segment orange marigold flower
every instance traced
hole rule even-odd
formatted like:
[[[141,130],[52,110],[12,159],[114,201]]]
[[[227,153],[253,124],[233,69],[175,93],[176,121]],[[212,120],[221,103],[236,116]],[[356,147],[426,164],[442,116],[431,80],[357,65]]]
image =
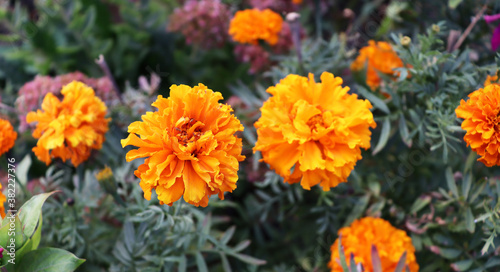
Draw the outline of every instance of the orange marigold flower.
[[[37,146],[32,149],[37,157],[48,165],[55,158],[59,158],[65,161],[69,159],[75,167],[81,163],[88,159],[93,149],[100,149],[105,138],[104,135],[108,130],[108,123],[110,119],[106,119],[107,108],[104,103],[94,94],[94,90],[90,87],[81,82],[74,81],[62,87],[61,94],[65,97],[61,102],[53,93],[48,93],[44,98],[40,109],[35,112],[29,112],[26,118],[28,123],[34,122],[38,122],[36,128],[33,132],[33,137],[38,138]]]
[[[500,83],[500,81],[498,75],[492,75],[494,76],[487,75],[487,77],[484,83],[484,85],[485,87],[492,84],[496,84],[499,85]]]
[[[308,78],[295,75],[290,75],[280,81],[280,83],[267,89],[272,96],[263,105],[261,109],[262,115],[256,123],[258,138],[254,151],[261,151],[265,162],[289,183],[299,182],[303,188],[309,190],[311,186],[318,184],[326,191],[346,180],[358,160],[362,158],[360,148],[369,148],[371,135],[369,127],[376,128],[370,108],[373,107],[368,100],[359,100],[356,94],[348,94],[349,87],[342,87],[343,79],[325,71],[321,76],[321,83],[316,83],[312,74]]]
[[[359,55],[351,65],[351,70],[356,71],[362,71],[366,66],[366,83],[372,90],[376,90],[379,87],[382,80],[378,73],[386,74],[392,76],[397,76],[398,73],[392,69],[404,67],[403,61],[398,56],[389,43],[381,41],[377,42],[370,40],[368,45],[359,50]]]
[[[419,266],[416,260],[414,247],[411,238],[407,235],[405,231],[395,228],[388,222],[380,218],[365,217],[361,219],[356,220],[348,227],[341,228],[338,233],[341,240],[345,255],[348,261],[352,253],[356,264],[361,263],[364,269],[363,271],[370,272],[374,271],[372,265],[371,253],[373,244],[376,247],[381,261],[382,271],[394,271],[401,256],[406,252],[406,264],[411,272],[415,272],[419,270]],[[340,257],[338,249],[338,245],[339,239],[337,239],[331,247],[331,259],[328,265],[332,272],[343,272],[342,268],[340,264]]]
[[[295,4],[302,4],[303,0],[293,0],[291,1]]]
[[[14,145],[15,141],[17,138],[17,132],[14,131],[13,127],[9,121],[0,118],[0,156],[2,155],[11,149]]]
[[[269,9],[262,10],[254,9],[246,9],[248,10],[238,11],[230,22],[229,33],[233,38],[236,41],[240,43],[258,44],[258,40],[263,40],[271,45],[275,45],[278,41],[283,22],[282,16]]]
[[[2,189],[2,185],[0,183],[0,215],[2,219],[5,218],[6,215],[5,210],[4,204],[7,200],[6,196],[5,196],[1,190]]]
[[[482,156],[477,160],[482,162],[489,167],[496,165],[500,165],[500,128],[498,125],[500,121],[500,109],[498,106],[500,103],[500,85],[496,84],[492,84],[486,86],[471,93],[468,101],[461,100],[460,105],[456,108],[455,112],[458,118],[464,119],[461,126],[466,132],[464,139],[468,146],[480,156]]]
[[[146,157],[145,162],[135,171],[135,175],[141,180],[140,185],[144,192],[144,196],[147,200],[151,200],[151,190],[155,189],[161,204],[171,205],[183,196],[185,201],[194,205],[207,207],[210,195],[217,194],[220,199],[224,199],[224,192],[231,192],[236,188],[237,174],[239,163],[245,157],[241,155],[242,147],[242,140],[234,135],[238,131],[243,131],[243,127],[240,122],[232,113],[232,107],[217,102],[223,98],[221,93],[212,91],[202,84],[192,88],[185,85],[172,85],[170,89],[170,98],[165,98],[160,95],[152,105],[159,110],[155,112],[148,112],[142,116],[142,121],[133,122],[128,128],[129,136],[121,142],[123,147],[130,145],[139,147],[139,149],[129,151],[126,156],[127,162],[138,158]]]

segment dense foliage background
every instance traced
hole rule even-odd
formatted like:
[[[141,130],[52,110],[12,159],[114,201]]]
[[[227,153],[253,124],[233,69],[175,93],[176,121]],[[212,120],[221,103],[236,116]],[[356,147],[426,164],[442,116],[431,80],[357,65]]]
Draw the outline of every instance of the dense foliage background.
[[[481,16],[500,13],[499,1],[455,0],[399,1],[395,0],[357,1],[307,0],[294,8],[300,15],[301,41],[285,52],[271,53],[263,69],[251,70],[253,64],[234,49],[239,45],[229,39],[218,47],[207,49],[200,44],[187,43],[184,34],[167,30],[175,9],[185,4],[180,0],[29,0],[0,2],[0,115],[11,120],[16,129],[22,125],[15,105],[21,88],[37,76],[58,76],[78,71],[92,78],[110,76],[121,101],[109,109],[112,120],[103,148],[78,167],[57,161],[46,167],[30,150],[36,143],[29,127],[20,132],[15,147],[1,158],[2,183],[6,182],[7,158],[16,158],[18,187],[16,201],[18,208],[34,195],[59,190],[44,203],[40,246],[64,249],[86,260],[77,271],[328,271],[327,264],[339,229],[364,216],[382,217],[409,234],[416,249],[420,271],[498,271],[500,266],[500,184],[497,167],[486,167],[466,145],[455,109],[468,94],[482,86],[486,76],[496,74],[499,62],[489,43],[496,23],[488,24]],[[194,207],[180,200],[172,206],[159,205],[158,200],[146,201],[133,173],[140,162],[127,163],[119,140],[126,138],[126,127],[148,109],[159,93],[167,97],[170,84],[195,85],[200,83],[222,93],[244,125],[244,154],[248,157],[240,166],[238,188],[221,201],[212,197],[207,208]],[[377,128],[372,131],[372,148],[366,151],[347,181],[325,193],[317,186],[308,191],[297,185],[285,184],[252,150],[257,137],[253,124],[259,116],[259,109],[268,96],[265,90],[289,74],[318,76],[325,71],[341,76],[352,91],[372,102]],[[349,68],[359,49],[373,39],[390,42],[402,60],[409,65],[395,81],[386,77],[380,91],[372,92],[359,74],[352,73]],[[259,1],[222,0],[232,14]],[[111,180],[98,180],[95,174],[108,165],[114,173]],[[106,64],[96,61],[102,55]]]

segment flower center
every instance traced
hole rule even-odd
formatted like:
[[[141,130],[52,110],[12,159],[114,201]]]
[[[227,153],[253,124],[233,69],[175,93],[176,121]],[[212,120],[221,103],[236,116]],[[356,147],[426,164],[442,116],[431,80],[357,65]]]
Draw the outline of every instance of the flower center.
[[[178,139],[180,144],[187,146],[189,143],[197,141],[203,134],[203,129],[204,125],[203,123],[192,118],[182,117],[176,123],[174,129],[174,134]]]
[[[315,129],[317,125],[322,126],[324,126],[324,123],[323,118],[321,114],[319,114],[312,116],[306,123],[311,129],[311,130]]]

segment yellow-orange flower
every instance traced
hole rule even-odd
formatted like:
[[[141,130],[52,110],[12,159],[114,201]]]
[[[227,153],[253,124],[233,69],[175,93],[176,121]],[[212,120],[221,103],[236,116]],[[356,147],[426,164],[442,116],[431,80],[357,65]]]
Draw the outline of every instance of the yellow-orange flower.
[[[246,10],[238,11],[230,22],[229,33],[235,41],[241,43],[258,44],[258,40],[263,40],[271,45],[275,45],[279,39],[279,34],[282,28],[283,20],[279,14],[269,9],[262,10],[254,9],[248,9]]]
[[[309,190],[311,186],[318,184],[326,191],[346,180],[358,160],[362,158],[360,148],[369,148],[371,135],[369,127],[377,127],[370,110],[372,106],[368,100],[359,100],[356,94],[348,94],[349,87],[342,87],[343,78],[337,77],[330,73],[324,72],[321,76],[321,83],[316,83],[311,73],[308,78],[295,75],[290,75],[280,81],[280,83],[267,89],[272,96],[261,108],[262,115],[255,125],[257,129],[258,139],[254,151],[261,151],[265,162],[289,183],[301,182],[302,187]]]
[[[500,148],[500,108],[497,106],[500,105],[500,85],[496,84],[492,84],[486,86],[471,93],[468,101],[461,100],[460,105],[456,108],[455,112],[458,118],[464,119],[461,126],[466,132],[464,139],[468,146],[480,156],[482,156],[477,160],[482,162],[489,167],[496,165],[500,165],[500,156],[499,152]]]
[[[341,228],[338,233],[339,237],[341,238],[342,244],[348,265],[351,254],[353,254],[356,264],[361,263],[366,272],[373,272],[371,253],[373,244],[376,247],[381,261],[382,271],[394,271],[401,256],[406,252],[406,264],[411,272],[415,272],[419,270],[419,266],[416,261],[415,250],[410,237],[402,230],[396,229],[388,222],[379,218],[366,217],[355,221],[348,227]],[[340,257],[338,249],[338,244],[339,240],[337,239],[331,248],[331,259],[328,265],[332,272],[343,272],[340,262]]]
[[[70,159],[73,165],[77,166],[88,159],[93,149],[100,149],[105,138],[104,135],[108,129],[108,122],[111,120],[105,118],[107,111],[105,104],[96,96],[93,89],[81,82],[74,81],[63,87],[61,93],[64,97],[61,102],[55,95],[49,93],[45,96],[41,106],[43,109],[28,113],[26,119],[28,123],[34,122],[38,122],[36,128],[33,132],[33,137],[38,139],[37,146],[32,149],[37,157],[48,165],[55,158],[59,158],[65,161]]]
[[[245,157],[241,155],[242,147],[242,140],[234,135],[238,131],[242,131],[243,127],[240,122],[232,113],[232,107],[217,102],[223,98],[221,93],[212,91],[202,84],[192,88],[185,85],[172,85],[170,89],[170,98],[165,98],[160,95],[152,105],[159,110],[155,112],[148,112],[142,116],[142,121],[133,122],[128,128],[129,136],[121,142],[123,147],[130,145],[139,147],[139,149],[129,151],[126,156],[127,162],[138,158],[146,157],[145,162],[135,171],[135,175],[141,180],[140,185],[144,192],[144,198],[151,200],[151,190],[155,189],[161,204],[171,205],[183,196],[185,201],[194,205],[207,206],[210,195],[217,194],[220,199],[224,199],[224,192],[232,192],[236,187],[238,165]]]
[[[7,200],[6,196],[3,193],[1,189],[2,189],[2,185],[0,183],[0,216],[3,218],[1,219],[5,218],[6,215],[5,210],[4,204]]]
[[[500,83],[500,81],[498,75],[496,75],[496,74],[492,76],[488,75],[487,76],[487,77],[484,83],[484,87],[489,86],[487,85],[495,84],[499,85]]]
[[[404,65],[402,61],[389,43],[381,41],[377,42],[370,40],[368,45],[359,50],[359,55],[351,65],[351,70],[356,71],[360,71],[366,68],[366,83],[372,90],[376,90],[379,87],[382,80],[378,73],[382,73],[391,76],[397,76],[398,73],[392,69],[404,67]]]
[[[17,132],[14,131],[13,127],[9,121],[0,118],[0,156],[2,155],[11,149],[14,145],[15,141],[17,138]]]
[[[302,4],[303,0],[293,0],[291,1],[295,4]]]

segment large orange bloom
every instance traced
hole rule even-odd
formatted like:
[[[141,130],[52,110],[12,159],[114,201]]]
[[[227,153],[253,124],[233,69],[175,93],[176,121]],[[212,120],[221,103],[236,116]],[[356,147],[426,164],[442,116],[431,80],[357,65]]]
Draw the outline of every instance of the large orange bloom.
[[[151,190],[155,189],[161,204],[165,203],[171,205],[183,195],[185,201],[194,205],[207,206],[210,195],[217,194],[220,199],[224,199],[224,192],[231,192],[236,188],[237,174],[239,163],[245,157],[241,155],[242,147],[242,140],[234,135],[238,131],[242,131],[243,127],[233,114],[231,106],[218,103],[224,97],[218,92],[214,92],[202,84],[192,88],[185,85],[173,85],[170,89],[170,98],[165,98],[160,95],[152,105],[159,110],[155,112],[148,112],[142,116],[142,121],[133,122],[128,128],[129,136],[121,142],[123,147],[130,145],[139,147],[139,149],[129,151],[125,159],[129,161],[146,156],[145,162],[135,171],[135,175],[141,179],[140,184],[146,199],[151,200]]]
[[[257,45],[259,40],[263,40],[271,45],[275,45],[278,41],[283,22],[282,16],[269,9],[262,10],[254,9],[248,9],[246,10],[238,11],[230,22],[229,33],[237,43],[247,43]]]
[[[11,149],[14,145],[15,141],[17,138],[17,132],[14,131],[13,127],[9,121],[0,118],[0,156],[2,155]]]
[[[53,94],[49,93],[45,96],[41,106],[43,109],[28,113],[26,119],[28,123],[34,122],[38,122],[36,128],[33,132],[33,137],[38,139],[37,146],[32,149],[37,157],[48,165],[55,158],[60,158],[64,161],[71,159],[72,164],[76,167],[81,163],[88,159],[93,149],[100,149],[105,138],[104,135],[108,129],[108,123],[111,119],[106,119],[107,108],[104,103],[94,94],[94,90],[81,82],[74,81],[62,88],[61,93],[65,98],[61,101]]]
[[[406,252],[406,264],[409,268],[411,272],[415,272],[419,270],[419,266],[416,261],[415,250],[410,237],[402,230],[396,229],[388,222],[379,218],[366,217],[355,221],[348,227],[341,228],[338,233],[341,239],[348,266],[351,254],[353,254],[356,264],[361,263],[366,272],[373,272],[371,255],[372,245],[376,247],[381,261],[382,271],[394,271],[401,256]],[[332,272],[343,272],[342,268],[340,264],[340,257],[338,249],[338,244],[339,240],[337,239],[331,248],[331,260],[328,265]]]
[[[316,83],[312,74],[308,78],[295,75],[290,75],[280,81],[280,83],[267,89],[273,96],[262,105],[262,115],[255,125],[257,129],[258,139],[254,151],[261,151],[265,162],[288,182],[293,183],[300,182],[302,187],[309,190],[311,186],[318,184],[326,191],[346,180],[358,160],[362,158],[360,148],[369,148],[371,135],[369,127],[377,127],[370,110],[372,106],[368,100],[359,100],[356,94],[348,94],[349,87],[341,87],[343,80],[330,73],[324,72],[321,76],[321,83]]]
[[[500,85],[496,84],[487,85],[484,89],[479,89],[471,93],[468,101],[461,100],[460,104],[455,111],[457,117],[464,119],[461,126],[466,132],[464,139],[468,146],[480,156],[482,156],[477,160],[482,162],[489,167],[496,165],[500,165],[500,156],[499,152],[500,148],[500,108],[497,106],[500,105]]]
[[[379,87],[382,80],[378,73],[382,73],[391,76],[396,76],[397,72],[392,69],[404,67],[404,65],[402,61],[389,43],[381,41],[377,42],[370,40],[368,45],[359,50],[359,55],[351,65],[351,70],[356,71],[362,71],[366,66],[366,83],[372,90],[376,90]]]

